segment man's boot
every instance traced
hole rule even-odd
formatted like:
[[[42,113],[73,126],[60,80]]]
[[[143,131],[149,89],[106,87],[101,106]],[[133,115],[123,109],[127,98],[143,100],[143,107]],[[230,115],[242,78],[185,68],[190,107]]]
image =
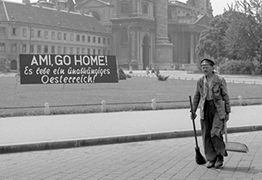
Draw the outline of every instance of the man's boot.
[[[219,168],[224,165],[223,164],[224,159],[222,155],[218,155],[216,161],[214,165],[215,168]]]

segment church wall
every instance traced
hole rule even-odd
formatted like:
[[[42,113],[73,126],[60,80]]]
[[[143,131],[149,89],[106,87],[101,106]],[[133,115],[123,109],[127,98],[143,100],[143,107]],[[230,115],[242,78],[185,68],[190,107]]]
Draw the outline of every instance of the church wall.
[[[148,14],[143,14],[142,9],[142,3],[145,0],[113,0],[115,6],[107,6],[101,11],[98,7],[97,9],[103,16],[105,22],[108,21],[108,27],[111,27],[113,40],[112,46],[113,49],[112,54],[116,55],[120,65],[128,68],[129,64],[132,64],[133,68],[143,69],[143,38],[146,33],[150,39],[150,49],[149,62],[150,66],[161,66],[162,62],[164,68],[178,68],[182,64],[196,63],[197,59],[195,51],[200,33],[205,27],[195,25],[197,17],[191,6],[187,8],[185,2],[183,7],[172,5],[168,7],[168,14],[170,14],[167,19],[168,37],[165,37],[165,30],[160,28],[164,27],[161,25],[166,18],[161,19],[162,17],[159,13],[166,14],[164,12],[160,2],[155,0],[146,0],[149,4]],[[130,39],[127,43],[121,43],[121,29],[124,25],[129,28],[128,35]],[[166,53],[160,44],[167,46],[172,52],[170,55],[171,58],[169,62],[169,56],[161,60],[161,56],[157,56],[159,52]],[[130,8],[130,13],[122,13],[120,2],[129,2]],[[157,7],[162,9],[157,11],[158,13],[157,19],[156,16],[156,3],[158,3]],[[202,1],[196,3],[203,3],[198,7],[206,6]],[[194,26],[194,28],[189,28],[190,24]],[[157,20],[163,21],[161,23],[157,22]],[[166,2],[162,4],[166,6]],[[156,45],[159,47],[157,51]],[[101,23],[103,23],[102,19]]]

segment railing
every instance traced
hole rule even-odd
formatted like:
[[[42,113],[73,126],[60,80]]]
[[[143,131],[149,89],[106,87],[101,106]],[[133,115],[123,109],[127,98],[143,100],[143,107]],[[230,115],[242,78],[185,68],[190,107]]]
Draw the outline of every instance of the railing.
[[[34,109],[41,109],[42,113],[34,114],[35,115],[44,115],[42,114],[48,115],[52,114],[51,110],[55,108],[60,108],[87,107],[100,107],[99,109],[94,112],[107,112],[124,111],[117,108],[116,107],[116,106],[127,107],[131,105],[143,105],[142,107],[136,108],[138,107],[129,108],[129,110],[147,110],[168,109],[188,108],[189,104],[188,100],[168,101],[158,101],[158,102],[154,99],[150,100],[152,101],[142,102],[137,102],[115,103],[107,103],[104,99],[101,103],[89,104],[84,104],[62,105],[49,105],[49,103],[46,103],[42,106],[28,106],[4,107],[0,107],[0,110],[13,110]],[[239,96],[235,98],[230,98],[231,104],[233,106],[251,105],[254,104],[262,104],[262,97],[241,98],[243,96]],[[251,100],[259,100],[259,102],[252,103]],[[60,113],[63,114],[70,114],[70,110],[68,113]],[[114,105],[114,109],[108,110],[113,107]],[[88,109],[85,112],[89,113]],[[172,104],[171,106],[169,105],[169,106],[166,104]],[[148,106],[144,106],[146,105],[150,105],[150,107]],[[11,113],[9,116],[13,116]],[[9,115],[4,115],[7,116]]]

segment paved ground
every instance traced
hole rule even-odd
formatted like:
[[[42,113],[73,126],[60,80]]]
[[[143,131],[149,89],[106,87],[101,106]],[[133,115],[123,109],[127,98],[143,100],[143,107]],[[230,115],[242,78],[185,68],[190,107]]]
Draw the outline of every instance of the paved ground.
[[[232,110],[231,118],[228,124],[231,131],[229,135],[229,141],[234,142],[240,142],[246,144],[250,151],[246,153],[229,152],[229,156],[225,160],[223,169],[208,169],[203,165],[197,165],[195,162],[195,144],[191,129],[192,123],[189,119],[189,109],[152,111],[90,114],[82,115],[67,115],[32,117],[0,118],[1,129],[0,133],[1,147],[7,147],[6,149],[1,148],[2,152],[10,152],[12,145],[19,153],[6,153],[0,154],[0,180],[33,180],[106,180],[110,179],[115,180],[149,180],[156,179],[160,180],[177,179],[198,180],[196,179],[209,180],[223,179],[226,180],[248,180],[262,179],[262,131],[253,131],[256,130],[261,130],[261,124],[262,106],[247,106],[243,107],[233,107]],[[77,148],[70,148],[53,150],[22,152],[18,151],[36,150],[29,147],[43,149],[68,147],[73,143]],[[137,141],[142,140],[141,142],[137,142],[121,143],[115,144],[115,142]],[[91,144],[100,144],[100,146],[88,146]],[[246,133],[232,133],[232,132],[244,131]],[[202,144],[199,136],[198,140],[200,145]],[[64,142],[57,146],[58,141]],[[203,155],[203,149],[201,145],[200,149]],[[197,121],[197,126],[199,130],[199,122]],[[158,140],[162,138],[169,138],[167,139]]]
[[[0,154],[0,179],[3,180],[93,180],[151,180],[155,179],[160,180],[195,180],[199,179],[204,180],[258,180],[262,179],[262,144],[262,131],[255,131],[257,132],[230,134],[229,136],[230,140],[245,143],[250,149],[249,153],[245,154],[241,153],[229,152],[229,156],[225,160],[223,169],[208,169],[203,165],[198,165],[195,163],[194,138],[179,138],[164,140],[105,145],[47,151],[39,151],[20,153]],[[203,155],[203,148],[201,147],[201,152]]]
[[[189,109],[178,109],[174,110],[141,111],[127,112],[104,113],[88,114],[60,115],[43,116],[17,117],[0,118],[0,153],[19,151],[37,150],[46,149],[51,149],[67,147],[75,147],[100,144],[116,143],[130,141],[138,141],[154,139],[160,139],[180,137],[192,136],[192,122],[189,117],[190,116]],[[262,105],[254,106],[233,106],[230,116],[230,121],[228,122],[229,132],[238,132],[258,130],[262,130],[261,118],[262,116]],[[197,130],[199,128],[199,121],[196,121]]]
[[[208,169],[203,165],[196,165],[195,160],[195,144],[192,131],[192,123],[189,117],[189,109],[128,112],[47,116],[0,118],[0,180],[73,180],[105,180],[109,179],[120,180],[150,180],[154,179],[163,180],[174,179],[201,180],[214,180],[218,179],[229,180],[250,180],[262,179],[262,126],[261,122],[262,112],[262,105],[256,106],[244,106],[232,107],[232,111],[228,125],[229,129],[229,141],[245,143],[251,150],[247,153],[229,152],[229,156],[225,160],[224,167],[220,169]],[[197,130],[200,122],[196,121]],[[198,140],[200,145],[202,144],[199,136]],[[195,78],[188,75],[187,78]],[[89,146],[98,144],[101,146]],[[55,149],[66,147],[66,149]],[[201,152],[204,153],[201,145]]]

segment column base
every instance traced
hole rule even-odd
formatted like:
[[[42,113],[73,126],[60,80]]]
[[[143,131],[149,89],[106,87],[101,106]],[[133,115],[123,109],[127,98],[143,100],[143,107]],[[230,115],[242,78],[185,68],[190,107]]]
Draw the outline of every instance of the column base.
[[[168,70],[173,69],[174,64],[173,61],[173,44],[171,43],[160,43],[162,44],[157,43],[156,46],[156,59],[154,63],[154,65],[158,68],[163,70],[164,69]]]

